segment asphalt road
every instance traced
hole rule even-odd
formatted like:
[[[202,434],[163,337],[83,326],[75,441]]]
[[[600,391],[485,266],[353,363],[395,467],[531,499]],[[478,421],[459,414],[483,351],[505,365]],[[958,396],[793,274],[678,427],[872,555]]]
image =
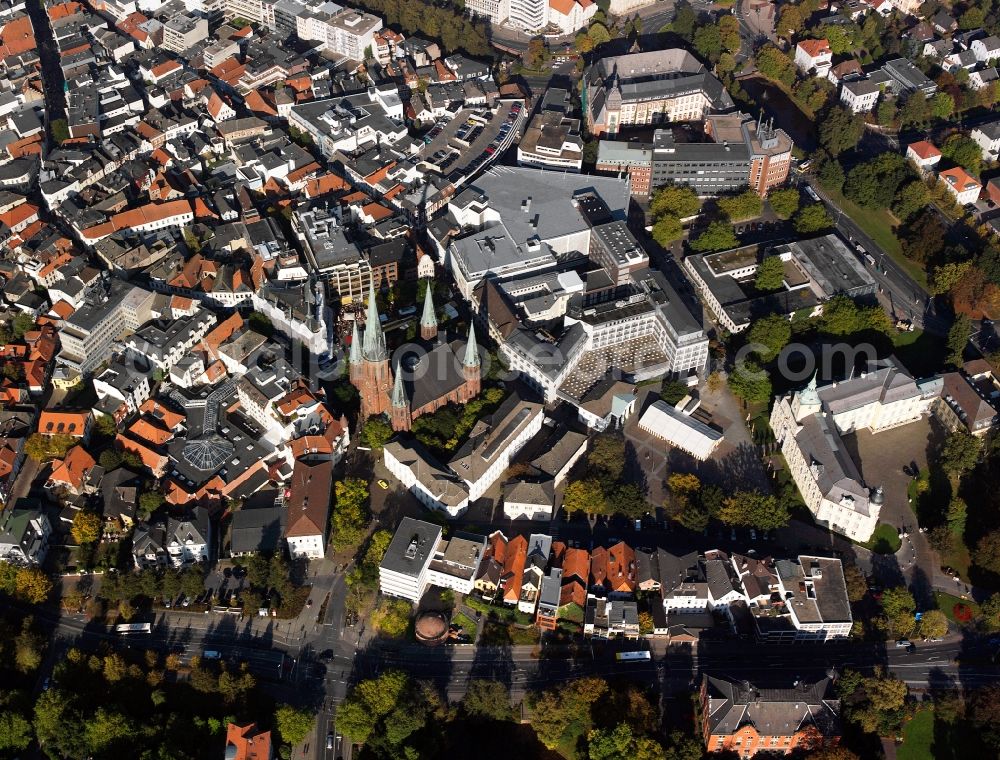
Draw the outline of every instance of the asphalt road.
[[[872,266],[865,262],[866,269],[876,280],[880,289],[880,299],[884,301],[892,314],[901,319],[909,319],[918,327],[935,334],[946,334],[951,323],[950,319],[936,312],[934,301],[926,289],[911,277],[832,200],[813,175],[803,175],[802,179],[817,193],[835,221],[836,229],[849,241],[861,244],[875,259],[876,265]]]

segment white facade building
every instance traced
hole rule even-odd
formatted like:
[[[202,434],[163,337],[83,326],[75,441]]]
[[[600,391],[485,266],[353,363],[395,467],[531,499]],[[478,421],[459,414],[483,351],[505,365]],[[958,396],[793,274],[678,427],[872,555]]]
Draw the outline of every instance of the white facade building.
[[[441,540],[441,528],[435,525],[404,516],[400,523],[381,563],[379,569],[380,592],[384,595],[407,599],[415,603],[423,596],[429,582],[430,567]]]
[[[472,592],[479,565],[486,548],[486,537],[460,533],[449,539],[439,539],[426,575],[427,584],[454,590],[458,593],[467,594]]]
[[[868,113],[875,107],[881,94],[881,89],[879,85],[869,80],[846,81],[841,84],[840,100],[852,113]]]
[[[873,371],[841,383],[835,383],[817,391],[815,377],[806,389],[776,401],[771,416],[771,426],[804,501],[817,522],[856,541],[863,542],[870,538],[878,523],[883,496],[880,488],[871,488],[863,483],[857,468],[840,439],[840,435],[862,429],[878,432],[917,420],[928,410],[932,399],[922,392],[915,382],[891,362]]]
[[[170,518],[167,523],[166,540],[166,548],[170,561],[175,567],[179,567],[201,561],[207,562],[209,558],[209,548],[211,541],[210,523],[207,511],[202,507],[195,507],[190,516],[184,519],[179,519]]]

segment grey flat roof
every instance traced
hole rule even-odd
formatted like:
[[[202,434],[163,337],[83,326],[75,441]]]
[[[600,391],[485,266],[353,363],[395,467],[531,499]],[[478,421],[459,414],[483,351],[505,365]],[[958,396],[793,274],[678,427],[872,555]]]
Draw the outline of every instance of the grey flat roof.
[[[823,290],[826,298],[838,293],[858,295],[875,291],[876,284],[874,279],[863,266],[857,257],[836,235],[831,234],[816,238],[798,241],[791,244],[793,254],[812,280]]]
[[[416,578],[436,550],[441,534],[441,528],[436,525],[404,516],[397,529],[381,563],[379,568]]]

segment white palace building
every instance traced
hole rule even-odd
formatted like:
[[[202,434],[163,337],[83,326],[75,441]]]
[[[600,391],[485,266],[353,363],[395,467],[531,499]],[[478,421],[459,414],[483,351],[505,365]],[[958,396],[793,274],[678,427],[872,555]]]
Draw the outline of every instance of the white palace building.
[[[881,488],[865,485],[840,436],[863,428],[875,433],[916,421],[929,410],[932,402],[938,396],[937,389],[916,381],[890,360],[880,362],[870,371],[845,381],[817,388],[815,376],[806,388],[776,400],[771,414],[770,423],[793,478],[807,506],[818,523],[855,541],[863,542],[869,539],[878,523],[883,497]]]

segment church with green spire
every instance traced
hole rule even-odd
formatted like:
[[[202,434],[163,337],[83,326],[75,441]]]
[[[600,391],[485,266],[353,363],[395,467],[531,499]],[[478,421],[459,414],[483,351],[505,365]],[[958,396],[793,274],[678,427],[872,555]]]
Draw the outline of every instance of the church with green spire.
[[[362,419],[386,413],[395,431],[408,431],[419,416],[431,413],[450,403],[463,404],[476,397],[481,391],[481,363],[474,328],[471,324],[466,340],[450,340],[439,327],[433,302],[432,288],[429,283],[425,296],[420,324],[418,350],[408,350],[404,358],[391,368],[385,337],[379,318],[374,289],[370,288],[363,334],[355,322],[350,353],[350,380],[360,393]]]

